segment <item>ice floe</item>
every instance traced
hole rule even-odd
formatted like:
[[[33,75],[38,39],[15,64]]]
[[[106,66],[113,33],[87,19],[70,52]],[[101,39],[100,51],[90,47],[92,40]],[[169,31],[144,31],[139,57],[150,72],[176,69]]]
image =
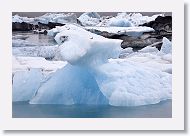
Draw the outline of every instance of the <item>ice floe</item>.
[[[133,61],[133,62],[127,59],[118,59],[119,54],[118,53],[120,42],[119,40],[112,40],[104,38],[86,31],[83,29],[76,26],[71,25],[67,25],[63,27],[61,32],[57,34],[55,38],[60,45],[62,59],[69,62],[67,65],[53,74],[50,79],[41,86],[35,96],[30,102],[32,104],[44,103],[63,104],[69,105],[72,104],[104,104],[108,103],[115,106],[136,106],[141,105],[154,104],[167,99],[171,99],[171,74],[155,68],[142,65],[138,62]],[[117,52],[116,54],[115,49]],[[116,59],[109,59],[114,58]]]

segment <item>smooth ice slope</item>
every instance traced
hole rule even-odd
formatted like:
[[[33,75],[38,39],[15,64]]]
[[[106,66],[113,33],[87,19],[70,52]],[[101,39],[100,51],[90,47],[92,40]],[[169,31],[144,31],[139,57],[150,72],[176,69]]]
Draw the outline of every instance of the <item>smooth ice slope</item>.
[[[165,55],[166,54],[172,53],[172,44],[168,39],[164,37],[162,41],[163,41],[163,42],[161,49],[161,53],[162,51]]]
[[[43,84],[43,86],[39,89],[37,94],[30,102],[30,104],[63,104],[67,105],[78,104],[106,104],[109,102],[106,98],[102,93],[99,88],[97,83],[93,75],[89,72],[87,68],[86,68],[75,66],[68,64],[63,69],[59,70],[57,70],[47,82]]]
[[[15,101],[27,101],[31,99],[35,94],[38,89],[44,78],[42,73],[41,70],[42,69],[32,69],[28,71],[20,71],[15,73],[12,80],[13,80],[13,95],[12,100]]]
[[[36,95],[29,103],[35,104],[42,103],[65,104],[69,105],[72,104],[105,104],[109,103],[110,105],[119,106],[136,106],[141,105],[154,104],[167,99],[171,99],[171,74],[149,67],[144,66],[138,63],[128,61],[127,59],[109,59],[112,58],[118,58],[120,50],[121,50],[120,45],[121,41],[117,40],[113,40],[107,39],[97,35],[90,33],[79,27],[71,25],[67,25],[62,27],[61,31],[57,34],[55,38],[59,45],[60,52],[62,60],[66,60],[70,63],[63,68],[54,73],[54,75],[45,83],[41,86]]]

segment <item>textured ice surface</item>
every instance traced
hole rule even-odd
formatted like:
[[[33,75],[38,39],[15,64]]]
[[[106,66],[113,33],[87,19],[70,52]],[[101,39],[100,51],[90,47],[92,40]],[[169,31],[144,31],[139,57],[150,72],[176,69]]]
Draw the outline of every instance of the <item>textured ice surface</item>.
[[[12,50],[13,55],[18,56],[34,57],[42,57],[48,59],[53,59],[56,55],[57,50],[57,46],[41,46],[27,47],[23,46],[25,47],[13,47]]]
[[[41,16],[33,18],[23,17],[21,17],[17,15],[12,16],[12,22],[17,22],[21,23],[24,22],[32,24],[37,24],[39,22],[44,24],[48,24],[49,22],[58,23],[64,24],[69,23],[77,23],[77,16],[73,13],[67,13],[69,14],[61,13],[48,13],[46,14],[45,14]]]
[[[63,26],[61,32],[56,35],[55,39],[60,46],[59,47],[62,58],[67,61],[71,64],[86,65],[90,66],[90,65],[94,66],[95,65],[104,63],[110,58],[117,58],[119,54],[121,49],[120,45],[122,41],[120,40],[108,39],[98,35],[89,32],[80,27],[79,27],[72,25],[65,25],[67,26]]]
[[[24,76],[19,75],[17,82],[21,81],[25,81],[25,78],[29,79],[26,85],[32,86],[30,91],[26,95],[21,97],[23,99],[30,99],[30,104],[63,104],[67,105],[76,104],[108,104],[116,106],[137,106],[141,105],[154,104],[167,99],[171,99],[172,93],[172,80],[171,53],[163,49],[160,51],[153,47],[147,47],[138,52],[133,52],[130,48],[122,51],[120,46],[121,40],[108,39],[89,32],[80,27],[73,25],[67,25],[56,28],[49,32],[56,35],[55,39],[59,46],[58,48],[60,59],[68,62],[68,64],[55,72],[43,80],[43,83],[39,80],[40,85],[31,79],[41,79],[40,72],[36,71],[28,75],[28,70]],[[26,86],[22,86],[19,85],[17,90],[23,90],[22,92],[27,91]],[[129,53],[123,60],[118,58],[121,52],[122,54]],[[163,45],[165,44],[165,48],[167,49],[170,44],[166,44],[168,42],[165,38],[165,42],[163,39]],[[19,93],[15,91],[15,96],[19,96]]]
[[[68,23],[77,23],[77,16],[73,13],[67,13],[69,14],[61,13],[47,13],[39,17],[34,18],[36,19],[34,20],[41,23],[48,24],[50,22],[65,24]]]
[[[128,25],[125,23],[129,22],[132,26],[138,26],[148,22],[153,21],[159,16],[164,16],[164,14],[159,14],[151,16],[144,16],[140,13],[129,13],[121,12],[123,13],[118,13],[117,16],[106,19],[102,19],[102,21],[96,26],[110,26],[110,24],[114,23],[116,27],[117,26],[123,26],[123,24]]]
[[[134,63],[127,60],[122,61],[124,60],[115,59],[98,67],[95,76],[99,86],[100,86],[100,89],[103,93],[109,100],[109,104],[111,105],[118,106],[137,106],[141,105],[154,104],[167,99],[171,99],[171,74],[165,73],[155,69],[148,67],[146,67],[134,62]]]
[[[50,79],[45,83],[41,86],[36,95],[30,102],[32,104],[45,103],[64,104],[68,105],[73,104],[105,104],[109,103],[110,105],[119,106],[136,106],[141,105],[154,104],[167,99],[171,99],[171,74],[155,68],[142,65],[143,62],[133,62],[129,59],[113,59],[107,60],[110,58],[117,58],[119,54],[117,53],[120,49],[120,41],[116,40],[109,40],[100,36],[91,33],[86,31],[82,28],[71,25],[67,25],[62,28],[61,32],[56,35],[55,39],[60,45],[60,51],[63,59],[71,63],[54,73]],[[143,52],[142,55],[146,55]],[[149,56],[152,54],[148,54]]]
[[[133,25],[129,20],[122,18],[119,19],[115,18],[111,18],[108,25],[109,26],[123,27],[132,27]]]
[[[82,25],[87,26],[93,26],[97,25],[100,21],[100,15],[98,13],[94,12],[85,12],[87,13],[83,13],[78,19],[82,24]]]
[[[13,56],[12,59],[13,64],[12,71],[13,74],[19,71],[29,71],[31,69],[41,69],[41,70],[44,75],[48,75],[50,73],[54,72],[58,69],[62,68],[63,67],[67,64],[67,62],[61,61],[49,61],[41,57],[17,57]]]
[[[149,67],[156,69],[158,69],[164,72],[170,73],[171,75],[172,71],[172,58],[171,43],[168,39],[164,38],[163,39],[163,44],[161,50],[162,51],[158,51],[158,49],[154,47],[148,46],[142,49],[137,52],[131,52],[129,48],[128,51],[122,50],[120,57],[129,61],[138,63],[144,66]],[[167,53],[163,53],[165,52],[166,49],[167,51]],[[130,51],[130,53],[128,53],[129,51]]]
[[[21,17],[17,15],[13,15],[15,16],[12,16],[12,22],[17,22],[21,23],[24,22],[32,24],[34,23],[34,18],[22,17]]]

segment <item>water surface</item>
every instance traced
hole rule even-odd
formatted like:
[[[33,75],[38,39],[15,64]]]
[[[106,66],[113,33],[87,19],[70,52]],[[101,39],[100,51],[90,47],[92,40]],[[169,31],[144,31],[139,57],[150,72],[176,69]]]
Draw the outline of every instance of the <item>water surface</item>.
[[[68,106],[62,105],[50,105],[52,104],[36,105],[28,104],[28,102],[13,102],[12,115],[13,118],[171,118],[172,116],[172,101],[170,100],[166,100],[168,101],[163,101],[157,104],[148,105],[144,106],[130,107],[118,107],[106,105],[102,106],[92,105],[72,105]]]

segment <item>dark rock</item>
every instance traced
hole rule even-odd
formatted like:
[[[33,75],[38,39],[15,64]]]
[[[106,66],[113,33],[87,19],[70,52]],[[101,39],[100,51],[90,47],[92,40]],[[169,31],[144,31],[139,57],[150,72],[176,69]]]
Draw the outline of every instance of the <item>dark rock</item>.
[[[65,24],[58,23],[50,22],[47,24],[45,24],[38,22],[38,25],[40,29],[51,29],[56,27],[57,26],[64,26]]]
[[[12,30],[15,31],[28,31],[32,30],[34,26],[31,24],[29,24],[25,22],[20,23],[18,22],[12,22]]]
[[[156,21],[153,21],[146,23],[140,26],[145,26],[153,28],[156,31],[151,34],[158,38],[162,38],[165,37],[171,40],[172,38],[172,18],[171,16],[167,16],[163,17],[162,16],[158,16],[155,20]]]

